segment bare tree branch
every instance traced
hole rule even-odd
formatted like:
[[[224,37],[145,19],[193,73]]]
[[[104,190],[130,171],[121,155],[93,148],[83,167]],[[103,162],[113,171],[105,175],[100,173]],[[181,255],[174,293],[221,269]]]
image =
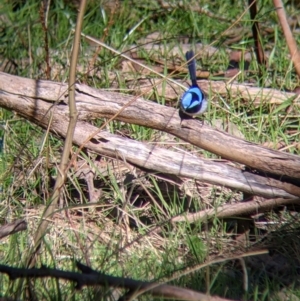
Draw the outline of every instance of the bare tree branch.
[[[259,67],[261,73],[262,66],[265,66],[266,62],[266,60],[263,49],[261,41],[261,37],[258,20],[256,20],[257,14],[257,1],[255,0],[248,0],[249,7],[251,20],[252,22],[252,31],[254,42],[254,47]]]
[[[298,79],[300,76],[300,55],[298,50],[296,41],[293,36],[292,32],[288,23],[283,3],[281,0],[273,0],[274,5],[277,12],[278,18],[284,34],[287,44],[289,48],[291,58],[298,76]]]
[[[73,137],[76,126],[78,115],[78,111],[76,107],[75,92],[74,84],[76,80],[76,69],[78,57],[81,35],[81,31],[84,15],[86,4],[86,0],[81,0],[80,5],[79,12],[77,16],[76,28],[72,51],[70,71],[69,74],[69,85],[68,89],[69,97],[69,115],[68,128],[65,137],[64,146],[59,166],[59,170],[54,189],[45,211],[43,214],[44,219],[42,219],[36,232],[34,236],[34,244],[32,252],[29,256],[28,261],[28,266],[31,267],[35,265],[36,259],[36,253],[40,246],[42,237],[43,237],[48,226],[49,222],[47,219],[54,211],[57,206],[60,194],[60,190],[65,181],[68,168],[69,160],[69,156],[72,146]]]
[[[140,281],[128,278],[115,277],[98,272],[82,264],[77,262],[78,269],[82,271],[82,274],[75,272],[58,270],[45,267],[28,269],[24,268],[15,268],[4,265],[0,265],[0,272],[8,275],[11,280],[14,280],[20,278],[40,278],[51,277],[59,279],[63,279],[76,282],[77,284],[76,288],[80,289],[84,286],[91,286],[98,285],[123,288],[136,291],[148,288],[151,284],[156,286],[146,293],[156,296],[178,299],[178,300],[203,301],[225,301],[229,299],[211,296],[188,289],[181,288],[171,285]]]
[[[292,204],[299,203],[300,199],[297,200],[293,199],[267,199],[259,200],[258,201],[256,197],[253,201],[241,202],[234,204],[227,204],[220,206],[216,208],[204,210],[197,212],[184,215],[177,216],[172,218],[172,222],[182,222],[186,221],[192,223],[201,220],[206,220],[214,217],[223,218],[227,218],[235,216],[250,215],[255,213],[264,212],[270,210],[279,206],[286,206]]]
[[[17,232],[26,230],[27,228],[27,223],[26,221],[22,219],[19,219],[7,224],[0,227],[0,239],[1,239],[9,235],[13,234]]]

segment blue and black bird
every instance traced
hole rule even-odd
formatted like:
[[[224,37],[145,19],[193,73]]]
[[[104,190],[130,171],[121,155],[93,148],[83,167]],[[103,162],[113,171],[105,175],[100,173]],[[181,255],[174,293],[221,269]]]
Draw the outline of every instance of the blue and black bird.
[[[196,74],[196,62],[194,58],[194,53],[191,49],[191,51],[186,52],[186,58],[188,62],[188,66],[190,77],[192,84],[189,89],[185,92],[181,98],[180,103],[180,107],[183,113],[188,115],[191,116],[202,114],[207,108],[207,101],[203,92],[200,88],[197,83]]]

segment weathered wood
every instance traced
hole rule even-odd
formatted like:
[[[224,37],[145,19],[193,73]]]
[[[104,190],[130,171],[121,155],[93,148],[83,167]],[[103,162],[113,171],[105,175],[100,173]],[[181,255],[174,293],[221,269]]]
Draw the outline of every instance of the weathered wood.
[[[201,80],[199,80],[198,83],[202,90],[208,95],[218,95],[227,98],[229,94],[232,99],[240,99],[246,104],[252,103],[250,104],[256,107],[266,104],[270,104],[279,105],[289,99],[293,105],[300,107],[300,96],[293,92],[289,92],[268,88],[257,87],[246,84],[238,84],[234,82]],[[127,88],[139,94],[153,94],[153,90],[149,91],[149,82],[152,85],[159,96],[163,97],[167,96],[167,99],[177,99],[183,92],[181,86],[185,83],[178,82],[182,85],[175,86],[173,83],[166,83],[159,79],[143,79],[136,80],[136,79],[126,82]],[[184,85],[188,88],[188,85]]]
[[[27,230],[27,222],[23,219],[19,219],[4,225],[0,227],[0,239],[1,239],[7,236],[15,233],[21,231]]]
[[[251,214],[255,214],[268,211],[280,206],[287,206],[295,203],[295,199],[285,199],[277,198],[258,200],[256,196],[253,200],[245,202],[240,202],[233,204],[225,204],[212,209],[208,209],[200,211],[193,213],[188,213],[185,215],[176,216],[171,219],[172,222],[190,222],[192,223],[201,220],[208,220],[216,216],[223,219],[228,218],[235,216],[250,216]]]
[[[111,117],[123,108],[123,110],[115,119],[138,124],[166,131],[194,144],[204,148],[222,156],[266,172],[300,178],[300,158],[297,156],[279,152],[233,137],[226,133],[204,126],[197,120],[184,121],[182,125],[177,110],[169,108],[138,98],[129,106],[124,108],[133,98],[122,94],[93,89],[84,85],[76,84],[76,98],[79,117],[73,141],[76,145],[81,145],[92,133],[96,133],[98,129],[83,120],[102,117]],[[267,197],[297,198],[300,194],[300,187],[294,185],[247,172],[222,163],[196,158],[188,154],[175,152],[129,139],[121,137],[102,131],[86,144],[86,147],[98,153],[123,160],[139,167],[203,181],[218,185],[222,185],[242,191]],[[46,129],[51,119],[51,131],[65,138],[69,119],[67,106],[65,105],[66,85],[59,86],[59,84],[48,81],[35,81],[0,73],[0,106],[14,110],[21,115]],[[54,105],[50,102],[56,102],[61,101]]]
[[[228,159],[268,173],[287,176],[300,179],[300,157],[294,155],[273,150],[261,146],[235,137],[223,132],[204,125],[197,120],[186,120],[181,123],[181,121],[178,115],[178,110],[147,101],[141,98],[135,98],[127,95],[101,90],[97,90],[84,85],[76,84],[76,97],[77,105],[81,120],[104,117],[109,118],[119,111],[131,101],[136,99],[116,117],[117,120],[137,124],[167,132],[176,136],[199,147]],[[4,73],[0,73],[0,89],[4,91],[29,97],[38,98],[51,102],[63,101],[67,103],[67,85],[54,82],[46,81],[37,81],[9,75]],[[280,93],[282,98],[284,93]],[[268,95],[272,92],[268,91]]]

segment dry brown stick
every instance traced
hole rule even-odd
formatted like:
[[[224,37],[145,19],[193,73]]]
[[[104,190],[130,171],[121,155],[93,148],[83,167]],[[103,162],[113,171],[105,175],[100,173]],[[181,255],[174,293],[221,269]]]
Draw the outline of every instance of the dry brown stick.
[[[288,100],[289,99],[293,99],[292,103],[296,106],[300,107],[300,96],[292,92],[287,92],[269,88],[256,87],[243,84],[229,83],[222,81],[212,81],[202,80],[198,82],[201,87],[207,94],[218,95],[225,97],[229,95],[233,98],[243,99],[247,103],[251,102],[255,106],[259,106],[265,104],[270,104],[279,105]],[[68,88],[67,85],[59,82],[40,80],[36,81],[31,79],[16,76],[2,72],[0,72],[0,90],[9,93],[38,98],[54,103],[60,100],[67,103]],[[109,95],[116,98],[116,101],[129,99],[123,94],[118,94],[101,90],[91,89],[100,93],[100,97],[99,101],[101,101],[101,94],[102,92],[104,97],[109,98]],[[173,93],[173,98],[177,98],[182,93],[182,89],[174,84],[170,85],[167,84],[166,88]],[[145,88],[142,81],[139,82],[139,92],[148,89],[149,93],[149,80],[144,83]],[[161,88],[158,82],[161,82],[161,79],[152,79],[151,82],[156,87],[159,93]],[[79,87],[85,87],[87,86],[77,84],[78,89],[85,91]],[[137,93],[137,86],[135,90]]]
[[[28,269],[11,267],[4,265],[0,265],[0,272],[5,273],[13,280],[20,278],[43,278],[50,277],[58,279],[62,279],[76,282],[77,284],[76,288],[79,289],[85,286],[93,286],[98,285],[136,290],[149,287],[149,285],[155,284],[155,288],[151,289],[147,293],[152,295],[180,300],[201,301],[230,301],[224,298],[211,296],[191,290],[170,285],[136,280],[128,278],[115,277],[99,272],[95,271],[77,262],[77,267],[83,272],[81,273],[69,271],[64,271],[45,267]]]
[[[232,99],[238,99],[242,102],[244,100],[245,106],[249,106],[249,102],[252,106],[258,107],[269,104],[279,105],[290,99],[292,104],[299,107],[300,105],[299,96],[295,93],[277,90],[269,88],[257,87],[245,84],[238,84],[233,82],[217,81],[199,80],[198,82],[199,86],[203,89],[206,94],[214,96],[230,97]],[[151,83],[155,88],[158,95],[167,95],[171,99],[178,99],[178,95],[182,94],[182,89],[168,82],[165,87],[160,83],[158,79],[151,79]],[[132,85],[128,80],[127,87],[131,89],[136,93],[146,92],[149,93],[149,79],[140,79],[136,84],[136,80]],[[214,106],[217,104],[213,103],[210,105]],[[234,115],[230,111],[230,115]]]
[[[2,238],[20,231],[23,231],[27,229],[27,223],[25,220],[21,219],[20,219],[4,225],[0,227],[0,239],[2,239]]]
[[[299,79],[300,75],[300,54],[297,47],[297,44],[294,38],[288,23],[286,15],[284,8],[284,6],[281,0],[273,0],[274,5],[277,12],[278,17],[287,43],[294,66],[298,76]]]
[[[44,35],[44,44],[45,42],[44,49],[45,53],[46,71],[46,78],[50,80],[51,76],[51,72],[50,59],[49,52],[48,33],[47,21],[46,18],[45,13],[49,4],[46,2],[50,2],[48,1],[41,1],[39,13],[40,13],[40,19]],[[47,7],[45,7],[46,3],[47,3]]]
[[[257,1],[255,0],[248,0],[250,13],[251,18],[252,22],[252,31],[254,42],[254,47],[256,55],[260,70],[261,72],[261,67],[265,65],[266,61],[263,49],[261,42],[261,37],[260,33],[259,24],[257,20],[256,21],[257,11]]]
[[[292,204],[300,203],[300,199],[294,200],[296,199],[274,199],[267,199],[260,201],[255,200],[246,202],[241,202],[234,204],[226,204],[222,206],[216,207],[218,208],[209,209],[197,212],[179,216],[172,218],[172,222],[190,222],[192,223],[198,221],[209,219],[215,217],[222,219],[223,218],[227,218],[235,216],[250,215],[256,213],[268,211],[279,206],[286,206]]]
[[[86,0],[81,0],[80,5],[79,12],[77,16],[76,28],[71,57],[71,63],[69,77],[69,85],[68,89],[69,97],[69,118],[67,122],[68,125],[65,137],[64,146],[58,170],[58,174],[53,191],[42,218],[34,237],[34,244],[28,255],[27,266],[32,267],[35,265],[37,252],[40,247],[42,239],[47,229],[49,222],[48,217],[53,213],[57,206],[60,194],[60,191],[66,179],[67,170],[69,161],[69,155],[72,148],[73,141],[73,137],[76,125],[78,114],[75,98],[75,89],[74,85],[76,78],[76,69],[78,57],[81,36],[80,33],[81,31],[86,4]],[[48,125],[52,123],[52,118],[48,121]]]
[[[153,171],[185,177],[207,182],[218,185],[226,186],[237,190],[268,197],[280,197],[297,199],[297,195],[300,195],[300,187],[273,179],[250,173],[222,163],[198,158],[185,153],[175,152],[159,147],[154,144],[147,144],[111,134],[103,131],[98,134],[86,144],[86,148],[100,154],[120,159],[139,167]],[[7,108],[13,109],[18,113],[42,127],[47,128],[50,118],[49,110],[53,110],[51,127],[51,131],[62,137],[66,135],[68,122],[67,111],[67,105],[61,105],[55,106],[42,100],[27,97],[23,98],[17,95],[7,93],[0,95],[0,104]],[[154,114],[154,110],[157,105],[160,110],[162,121],[165,107],[143,101],[136,101],[134,106],[127,108],[121,114],[129,120],[131,115],[133,119],[138,116],[148,121],[153,121],[151,117],[160,113]],[[78,121],[73,139],[73,143],[80,146],[86,138],[99,129],[86,122]],[[91,97],[88,103],[83,104],[82,99],[86,96],[83,92],[78,98],[77,106],[82,115],[87,118],[87,107],[89,113],[96,110],[95,104],[100,103]],[[109,110],[118,110],[118,106],[122,106],[122,104],[117,104],[115,99],[112,97],[111,102],[103,103],[102,110],[104,114]],[[173,124],[181,131],[180,120]],[[277,156],[288,155],[277,152]],[[143,110],[149,111],[145,115]],[[215,131],[209,128],[208,131]],[[227,139],[232,139],[229,135]],[[175,120],[179,118],[174,117]]]

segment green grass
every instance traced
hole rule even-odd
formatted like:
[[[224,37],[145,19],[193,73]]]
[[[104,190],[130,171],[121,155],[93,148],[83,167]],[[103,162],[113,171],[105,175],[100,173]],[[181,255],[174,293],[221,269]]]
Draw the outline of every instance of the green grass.
[[[217,254],[228,254],[237,250],[234,240],[236,229],[230,221],[214,219],[209,223],[198,222],[190,225],[186,223],[172,224],[168,222],[170,218],[187,210],[191,212],[233,202],[241,195],[222,187],[200,184],[195,188],[192,181],[182,180],[188,189],[182,188],[182,184],[164,180],[154,173],[130,169],[121,162],[107,158],[102,158],[103,168],[95,167],[95,180],[102,193],[97,205],[88,203],[89,197],[86,182],[70,172],[62,194],[63,209],[58,210],[44,239],[44,244],[38,266],[42,264],[67,270],[76,270],[75,259],[87,265],[89,259],[93,269],[116,276],[121,276],[144,280],[161,279],[187,267],[202,263]],[[217,20],[203,13],[178,7],[161,9],[155,1],[145,6],[138,2],[133,6],[130,1],[122,1],[114,16],[108,8],[100,7],[97,1],[91,1],[87,8],[82,32],[103,41],[123,53],[136,46],[146,65],[155,68],[152,54],[158,54],[160,61],[172,63],[175,58],[154,49],[155,43],[149,44],[152,49],[149,55],[142,47],[143,39],[154,33],[161,33],[160,39],[154,41],[164,49],[180,45],[188,36],[188,43],[213,44],[217,49],[211,56],[203,55],[198,61],[198,69],[211,72],[211,79],[221,79],[216,73],[227,69],[229,58],[226,50],[231,49],[246,51],[253,47],[249,14],[245,14],[235,27],[245,30],[237,41],[227,45],[230,36],[221,36],[231,23]],[[0,135],[4,142],[4,148],[0,156],[1,193],[0,218],[2,224],[23,216],[28,222],[28,230],[3,239],[0,244],[1,264],[22,267],[45,205],[51,195],[64,142],[9,111],[0,109],[1,120]],[[271,143],[275,148],[278,142],[284,143],[290,153],[299,154],[299,145],[294,144],[299,134],[299,107],[286,115],[286,108],[291,104],[290,99],[280,106],[264,105],[257,107],[239,98],[228,97],[224,98],[214,97],[204,118],[209,122],[219,121],[234,124],[247,140],[260,144]],[[30,0],[25,3],[6,1],[0,8],[7,19],[1,27],[1,58],[9,59],[16,66],[9,71],[17,75],[34,78],[45,78],[45,62],[44,35],[39,16],[39,1]],[[237,263],[225,262],[209,266],[209,278],[207,268],[179,278],[171,283],[205,292],[207,288],[213,294],[228,298],[259,300],[273,299],[283,283],[270,278],[266,271],[249,273],[249,292],[245,295],[243,291],[242,272]],[[268,68],[260,79],[256,59],[251,59],[249,71],[236,78],[239,83],[249,82],[279,89],[292,89],[298,84],[274,10],[268,1],[260,1],[258,5],[260,9],[258,18],[262,27],[272,27],[275,34],[266,34],[262,37],[264,48],[269,54]],[[49,45],[52,58],[51,64],[53,80],[66,82],[74,27],[77,14],[76,8],[66,1],[51,1],[48,22]],[[126,75],[122,69],[122,58],[101,47],[95,62],[96,74],[86,74],[88,63],[92,58],[95,50],[83,39],[79,63],[82,68],[78,71],[77,80],[97,88],[112,88],[112,81],[123,93],[127,93]],[[79,291],[74,291],[74,284],[52,279],[32,280],[33,287],[38,299],[51,300],[107,300],[113,289],[103,289],[101,296],[96,297],[97,289],[85,288]],[[183,144],[178,140],[155,130],[114,120],[108,127],[112,133],[125,135],[132,139],[157,143],[161,147],[171,148],[176,141],[177,147],[212,159],[215,155]],[[245,9],[243,2],[237,0],[233,6],[227,1],[202,1],[203,8],[230,21],[237,19]],[[7,276],[0,274],[0,295],[24,299],[24,283],[20,286],[21,281],[9,281]],[[147,98],[161,104],[173,106],[178,99],[168,100],[165,85],[161,94],[154,88]],[[82,158],[93,166],[96,155],[81,153]],[[299,13],[299,9],[291,5],[286,8],[291,15]],[[136,79],[146,76],[136,71],[129,75]],[[91,122],[100,127],[105,121],[100,119]],[[291,252],[298,260],[295,241]],[[299,288],[294,286],[291,293],[299,296]],[[252,239],[260,239],[262,233],[256,231]],[[170,73],[164,65],[161,70],[164,75]],[[187,75],[177,74],[174,78],[179,80]],[[154,300],[146,296],[140,300]],[[157,77],[148,74],[146,78]],[[288,250],[283,240],[282,246]],[[230,109],[224,109],[226,103]],[[189,7],[189,0],[184,3]]]

